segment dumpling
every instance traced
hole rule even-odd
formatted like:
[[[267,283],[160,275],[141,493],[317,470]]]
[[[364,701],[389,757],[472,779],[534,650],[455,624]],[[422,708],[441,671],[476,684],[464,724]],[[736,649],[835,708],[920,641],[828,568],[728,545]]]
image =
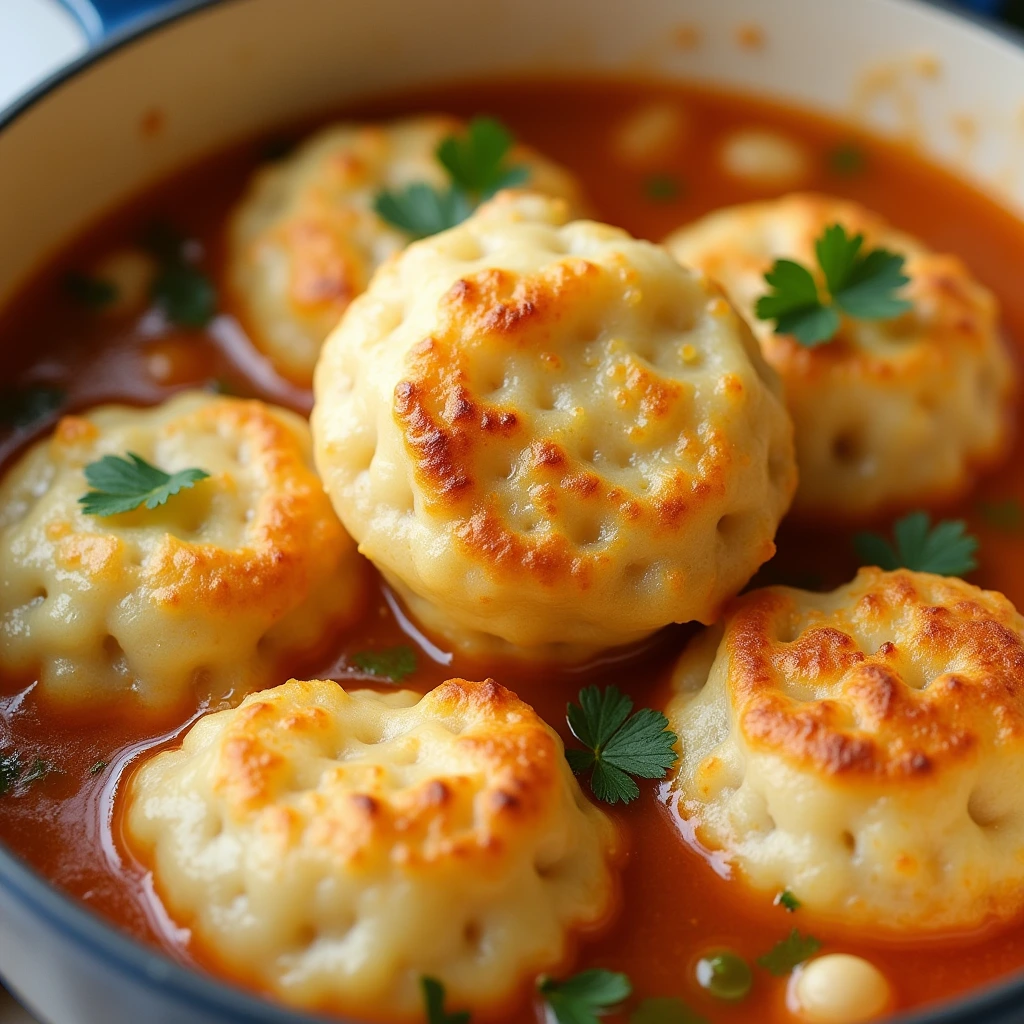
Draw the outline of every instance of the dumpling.
[[[604,224],[570,220],[567,204],[539,194],[501,193],[461,226],[414,244],[384,266],[327,341],[316,375],[313,424],[318,466],[336,508],[354,537],[426,626],[471,652],[513,647],[527,655],[580,657],[599,649],[637,641],[672,621],[714,621],[721,607],[774,552],[773,536],[796,485],[790,425],[752,336],[725,299],[704,278],[681,268],[664,250]]]
[[[36,445],[19,460],[0,484],[0,670],[38,680],[43,694],[61,702],[96,705],[134,693],[145,706],[167,708],[192,700],[220,697],[280,681],[282,660],[293,653],[313,654],[335,630],[353,622],[360,612],[367,577],[354,545],[335,515],[313,468],[308,425],[292,413],[256,402],[189,392],[152,409],[107,406],[61,420],[51,438]],[[199,467],[211,476],[159,506],[104,518],[85,514],[78,501],[88,490],[83,467],[107,455],[124,456],[131,451],[166,472]]]
[[[1008,442],[1014,373],[1000,333],[996,298],[972,277],[958,257],[934,253],[859,205],[821,195],[797,194],[717,211],[670,236],[665,243],[681,263],[701,269],[721,283],[739,310],[750,320],[768,362],[779,372],[795,429],[800,482],[794,508],[801,513],[856,519],[886,510],[949,499],[969,489],[977,472],[1000,458]],[[890,321],[845,321],[836,340],[810,349],[790,337],[774,335],[774,324],[754,318],[755,301],[768,290],[763,277],[778,257],[816,266],[814,244],[829,224],[840,223],[851,233],[864,233],[866,246],[882,246],[906,257],[905,269],[911,281],[903,294],[915,304],[912,311]]]
[[[443,138],[466,129],[460,120],[433,114],[376,125],[339,124],[318,132],[287,158],[258,172],[231,218],[228,235],[228,281],[237,311],[256,344],[268,355],[280,373],[301,385],[309,385],[322,343],[354,297],[364,290],[377,266],[411,241],[407,234],[383,221],[373,210],[374,197],[381,189],[401,189],[419,181],[440,189],[449,186],[447,173],[434,154]],[[580,189],[571,174],[523,145],[510,153],[510,164],[528,166],[530,187],[580,203]]]
[[[693,643],[677,664],[668,715],[683,755],[668,794],[704,846],[723,855],[754,888],[772,894],[788,888],[808,909],[874,932],[927,933],[966,931],[1016,916],[1024,906],[1024,622],[1006,598],[952,578],[870,568],[833,593],[819,594],[781,587],[758,590],[738,599],[723,623]]]
[[[125,821],[129,846],[154,872],[157,889],[172,915],[227,969],[263,984],[293,1005],[373,1014],[422,1012],[419,979],[432,976],[446,985],[450,1005],[478,1009],[500,1005],[540,971],[559,967],[571,931],[604,923],[615,906],[618,835],[610,821],[584,798],[565,760],[562,742],[529,706],[495,682],[452,679],[428,693],[351,691],[329,681],[292,682],[247,698],[239,707],[203,718],[187,733],[180,748],[153,756],[134,774],[127,796]]]

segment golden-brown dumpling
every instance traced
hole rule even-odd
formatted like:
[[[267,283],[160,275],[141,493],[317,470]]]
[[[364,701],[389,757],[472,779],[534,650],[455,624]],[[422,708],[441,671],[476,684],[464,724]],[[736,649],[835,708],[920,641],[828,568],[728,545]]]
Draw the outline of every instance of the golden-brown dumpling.
[[[681,263],[698,268],[720,282],[740,311],[749,318],[769,363],[779,372],[795,429],[800,482],[794,508],[801,513],[859,518],[884,510],[948,499],[970,488],[977,471],[1002,455],[1007,441],[1014,372],[999,331],[997,301],[954,256],[936,254],[857,204],[820,195],[798,194],[717,211],[669,236],[665,243]],[[881,246],[905,256],[910,283],[903,293],[915,305],[912,311],[888,322],[844,320],[839,336],[829,344],[807,349],[790,336],[775,335],[773,324],[754,317],[755,301],[769,289],[763,277],[777,258],[793,259],[809,267],[816,266],[814,243],[833,222],[865,237],[865,247]]]
[[[229,230],[228,279],[241,316],[256,344],[271,358],[278,371],[298,384],[309,385],[321,345],[353,298],[363,291],[377,266],[408,243],[410,236],[381,219],[373,209],[374,198],[381,189],[401,189],[418,181],[444,189],[451,182],[435,154],[441,140],[466,128],[455,118],[432,115],[373,125],[341,124],[322,130],[303,143],[296,153],[258,172],[233,215]],[[518,146],[510,153],[509,162],[530,169],[529,187],[578,202],[580,193],[574,177],[526,146]]]
[[[353,543],[337,519],[313,469],[308,425],[294,414],[255,402],[188,392],[152,409],[107,406],[61,420],[51,438],[37,444],[14,465],[0,485],[0,669],[19,676],[37,673],[42,692],[55,700],[94,705],[135,693],[145,705],[166,708],[186,700],[222,696],[279,681],[281,660],[292,653],[313,653],[334,629],[352,622],[359,611],[366,577]],[[211,476],[172,497],[165,505],[103,518],[85,514],[78,502],[88,489],[83,467],[107,455],[123,456],[131,451],[169,473],[195,466]]]
[[[502,193],[459,227],[414,244],[382,268],[327,342],[316,374],[313,424],[317,463],[336,508],[358,543],[426,624],[466,648],[485,649],[499,641],[531,654],[575,656],[640,639],[673,621],[713,621],[722,606],[774,552],[773,535],[795,487],[791,426],[749,331],[715,287],[675,263],[664,250],[607,225],[570,219],[566,203],[531,193]]]
[[[668,717],[680,740],[682,759],[668,793],[703,845],[725,856],[755,888],[771,894],[787,888],[809,909],[873,931],[926,932],[969,930],[1020,914],[1024,901],[1024,620],[1004,597],[952,578],[871,568],[832,593],[818,594],[778,586],[755,591],[737,600],[724,621],[692,644],[677,665]]]
[[[446,985],[450,1005],[475,1009],[499,1004],[540,971],[559,967],[571,929],[600,924],[614,908],[616,831],[604,814],[585,800],[567,765],[560,739],[529,707],[497,683],[452,679],[429,693],[346,691],[333,681],[290,682],[200,721],[186,734],[181,748],[159,754],[141,766],[130,785],[125,821],[130,846],[153,869],[157,888],[172,915],[232,971],[256,979],[291,1004],[379,1014],[421,1012],[420,981],[426,975]]]

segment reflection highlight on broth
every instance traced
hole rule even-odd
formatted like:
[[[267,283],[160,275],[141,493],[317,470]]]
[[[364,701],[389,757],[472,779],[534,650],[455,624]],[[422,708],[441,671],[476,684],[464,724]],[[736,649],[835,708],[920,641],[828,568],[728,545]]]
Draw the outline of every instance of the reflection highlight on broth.
[[[65,891],[173,957],[297,1008],[380,1021],[832,1022],[854,1024],[943,999],[1024,966],[1016,771],[1024,668],[1022,475],[1014,430],[1024,228],[985,198],[906,151],[797,111],[695,87],[625,80],[474,82],[389,98],[226,151],[136,199],[73,244],[4,312],[0,412],[0,839]]]

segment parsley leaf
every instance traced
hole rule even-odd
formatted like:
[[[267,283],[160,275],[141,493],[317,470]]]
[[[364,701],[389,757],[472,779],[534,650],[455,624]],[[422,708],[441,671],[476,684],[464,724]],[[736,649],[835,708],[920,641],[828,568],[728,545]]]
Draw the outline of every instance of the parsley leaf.
[[[802,936],[795,927],[786,938],[781,940],[767,953],[757,959],[756,963],[774,976],[780,977],[790,973],[794,968],[808,959],[821,948],[821,942],[812,936]]]
[[[471,1017],[470,1013],[466,1011],[451,1013],[445,1012],[445,988],[441,982],[431,977],[422,977],[420,981],[426,1012],[427,1024],[469,1024]]]
[[[912,308],[912,304],[896,294],[910,280],[904,273],[904,257],[880,248],[862,253],[863,235],[848,236],[842,225],[834,224],[827,227],[815,246],[817,261],[825,286],[823,296],[811,270],[792,260],[778,259],[764,277],[771,290],[757,301],[755,311],[758,319],[775,321],[775,333],[792,335],[801,344],[811,347],[831,340],[839,330],[842,313],[857,319],[876,320],[890,319]]]
[[[400,645],[380,650],[359,652],[352,656],[351,662],[361,670],[375,676],[397,683],[402,681],[417,670],[417,660],[415,652],[409,645]]]
[[[473,207],[465,192],[457,188],[438,190],[423,182],[416,182],[401,190],[385,190],[378,193],[374,200],[374,210],[383,219],[417,239],[438,233],[459,224],[469,216]]]
[[[57,412],[66,400],[66,394],[62,389],[50,387],[32,387],[23,389],[13,388],[0,389],[0,423],[18,429],[29,427],[49,418]]]
[[[709,1024],[706,1018],[696,1013],[678,998],[668,997],[666,998],[650,998],[643,1001],[630,1016],[630,1024]]]
[[[668,203],[678,199],[682,192],[682,185],[678,178],[673,175],[665,173],[652,175],[645,180],[643,186],[644,193],[649,200],[659,203]]]
[[[107,767],[108,763],[104,760],[99,760],[89,770],[89,774],[93,776],[97,775]]]
[[[63,278],[63,286],[68,295],[81,305],[94,309],[100,309],[113,303],[118,297],[118,289],[112,282],[76,271],[71,271]]]
[[[566,751],[566,757],[574,773],[579,774],[591,770],[590,786],[596,798],[608,803],[630,802],[639,796],[639,788],[631,776],[660,780],[679,758],[674,749],[678,737],[668,729],[668,719],[661,713],[652,709],[643,709],[630,716],[634,702],[612,685],[602,690],[592,685],[579,693],[580,705],[567,705],[567,719],[572,733],[587,749]]]
[[[800,902],[790,890],[786,889],[781,892],[776,896],[774,901],[775,905],[783,907],[787,912],[792,913],[796,911],[801,906]]]
[[[189,259],[185,240],[169,226],[158,223],[150,227],[144,240],[147,248],[159,259],[160,267],[151,287],[151,297],[175,326],[193,330],[205,327],[216,316],[218,301],[217,291],[209,277]]]
[[[602,969],[589,969],[563,981],[558,981],[545,976],[540,979],[538,988],[559,1024],[598,1024],[598,1015],[604,1011],[613,1008],[628,998],[633,990],[627,975]]]
[[[505,160],[515,142],[514,137],[502,123],[492,117],[478,116],[472,119],[464,136],[451,135],[442,140],[436,151],[437,158],[448,172],[455,187],[479,199],[487,199],[501,189],[524,183],[530,176],[530,169],[524,165],[505,166]]]
[[[467,218],[478,204],[499,190],[524,183],[530,177],[530,169],[525,165],[506,166],[506,158],[515,144],[513,135],[496,118],[475,117],[470,122],[464,135],[449,135],[440,141],[435,156],[448,173],[452,184],[447,188],[436,188],[424,182],[415,182],[399,190],[382,190],[375,196],[373,208],[382,219],[417,239],[429,236],[457,225]]]
[[[962,576],[978,568],[975,554],[978,547],[978,540],[966,531],[966,523],[961,520],[942,520],[932,527],[930,517],[924,510],[908,514],[893,525],[894,545],[877,533],[863,532],[855,535],[854,544],[862,563],[888,570],[904,567],[912,570],[950,576]]]
[[[1024,507],[1015,497],[998,501],[984,501],[979,503],[978,511],[986,523],[1002,531],[1014,533],[1024,531]]]
[[[129,512],[143,505],[150,510],[162,505],[172,496],[209,476],[203,469],[190,468],[169,474],[152,465],[135,453],[129,452],[127,458],[107,455],[85,467],[84,473],[91,490],[78,500],[85,514],[103,517]]]

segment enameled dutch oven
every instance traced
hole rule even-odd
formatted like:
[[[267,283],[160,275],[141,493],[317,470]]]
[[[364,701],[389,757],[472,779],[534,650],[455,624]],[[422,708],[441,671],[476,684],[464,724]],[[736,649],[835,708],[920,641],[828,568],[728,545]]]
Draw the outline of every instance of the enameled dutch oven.
[[[96,44],[88,55],[34,91],[0,119],[0,305],[67,239],[128,196],[210,151],[277,124],[333,108],[355,96],[442,79],[499,74],[562,71],[686,77],[755,92],[911,137],[926,153],[994,194],[1009,208],[1024,211],[1024,47],[984,25],[922,0],[606,0],[186,0],[143,12],[139,0],[68,0]],[[289,1012],[182,966],[136,943],[54,889],[0,846],[0,977],[25,1005],[47,1024],[300,1024],[317,1019]],[[1024,1020],[1024,973],[998,986],[903,1020],[920,1024],[1005,1024]],[[735,46],[736,32],[749,24],[762,27],[771,44],[755,52]],[[964,118],[971,122],[970,145],[965,145]],[[143,130],[157,115],[162,131]],[[701,45],[679,47],[683,35]]]

